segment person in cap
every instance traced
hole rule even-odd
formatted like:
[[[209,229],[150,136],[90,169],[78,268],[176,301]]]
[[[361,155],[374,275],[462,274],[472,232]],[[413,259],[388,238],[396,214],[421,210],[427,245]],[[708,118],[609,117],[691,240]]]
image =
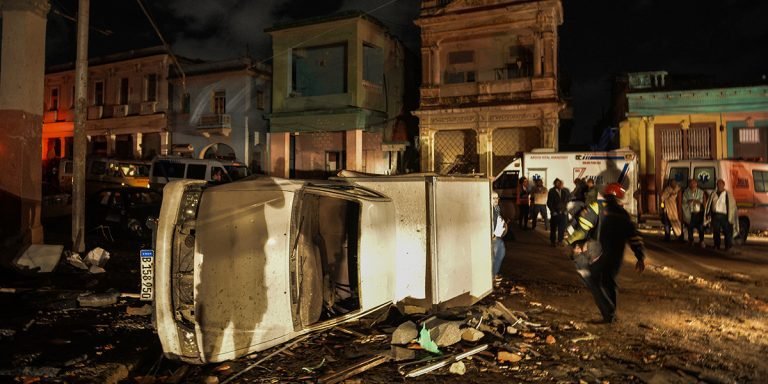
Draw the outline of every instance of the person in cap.
[[[573,256],[578,272],[589,289],[602,316],[602,322],[611,323],[615,321],[617,304],[617,287],[615,279],[619,272],[623,259],[625,244],[629,244],[637,260],[634,268],[641,273],[645,268],[645,253],[642,239],[629,214],[622,206],[625,191],[620,183],[607,184],[603,192],[603,206],[598,202],[592,202],[580,213],[580,217],[573,222],[567,242],[572,248]]]

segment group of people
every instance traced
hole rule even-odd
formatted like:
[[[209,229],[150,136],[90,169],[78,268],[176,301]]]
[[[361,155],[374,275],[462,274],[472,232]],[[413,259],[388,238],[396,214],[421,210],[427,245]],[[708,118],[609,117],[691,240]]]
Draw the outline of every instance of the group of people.
[[[661,195],[662,220],[665,234],[664,241],[671,241],[672,234],[680,241],[685,241],[683,226],[687,229],[688,245],[694,245],[694,230],[698,232],[698,246],[704,247],[704,227],[711,223],[713,235],[714,247],[719,250],[724,239],[724,247],[726,251],[732,248],[734,234],[738,233],[737,207],[734,196],[725,189],[725,182],[721,178],[717,182],[717,189],[709,195],[699,187],[697,179],[693,178],[688,181],[687,187],[683,190],[673,178],[669,180]]]
[[[563,180],[555,179],[553,187],[548,190],[543,184],[543,180],[539,179],[534,180],[535,185],[531,187],[528,179],[523,177],[520,181],[516,204],[518,208],[518,224],[521,230],[527,230],[529,220],[531,224],[531,229],[535,229],[539,216],[543,219],[545,229],[550,228],[550,242],[554,246],[563,244],[564,236],[569,216],[572,217],[584,207],[592,202],[597,201],[597,191],[594,185],[594,180],[590,179],[586,181],[578,178],[574,180],[575,187],[573,192],[563,186]],[[552,214],[548,217],[547,210]]]
[[[636,270],[641,273],[645,267],[645,259],[643,242],[630,216],[622,206],[625,190],[619,183],[608,184],[603,191],[603,203],[597,202],[597,193],[593,183],[577,181],[574,195],[557,179],[550,190],[545,189],[541,180],[536,180],[536,186],[531,190],[527,190],[527,180],[522,181],[518,200],[521,217],[528,214],[526,207],[534,206],[531,226],[535,226],[539,210],[543,208],[546,221],[546,205],[552,213],[550,221],[550,239],[553,245],[558,241],[562,243],[569,213],[573,216],[571,223],[571,234],[564,244],[570,245],[569,249],[575,262],[577,271],[585,284],[590,290],[603,317],[601,322],[612,323],[615,319],[617,289],[615,279],[619,271],[623,258],[625,244],[629,243],[637,259]],[[500,280],[499,271],[504,257],[505,249],[503,238],[508,228],[508,221],[503,218],[498,204],[499,196],[495,191],[492,195],[493,207],[493,233],[492,237],[493,257],[492,267],[496,281]],[[518,223],[524,228],[528,218],[522,218]],[[569,212],[568,202],[578,202],[571,205]],[[571,199],[576,194],[576,200]],[[525,205],[527,199],[531,202]]]

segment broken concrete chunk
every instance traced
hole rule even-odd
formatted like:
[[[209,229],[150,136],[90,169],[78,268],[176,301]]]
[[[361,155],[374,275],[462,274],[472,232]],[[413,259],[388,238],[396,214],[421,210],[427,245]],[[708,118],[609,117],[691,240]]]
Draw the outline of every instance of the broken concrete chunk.
[[[129,316],[147,316],[152,314],[152,307],[148,304],[146,304],[140,307],[126,307],[126,314]]]
[[[103,268],[95,265],[93,265],[89,268],[89,272],[92,274],[98,274],[106,272],[107,271]]]
[[[430,334],[437,346],[441,347],[453,345],[461,341],[462,330],[460,328],[461,322],[444,322],[431,329],[430,330]]]
[[[485,335],[483,332],[473,328],[466,328],[462,333],[461,337],[464,341],[471,342],[476,342],[482,339]]]
[[[207,384],[219,384],[219,380],[218,377],[214,376],[208,376],[204,379],[204,383]]]
[[[98,247],[88,252],[84,261],[88,265],[93,266],[104,267],[109,259],[111,254],[102,248]]]
[[[403,323],[394,331],[392,335],[391,344],[406,344],[417,338],[418,334],[418,329],[416,324],[411,321],[406,321],[408,322]]]
[[[460,375],[464,375],[466,372],[466,368],[465,364],[461,361],[454,363],[450,366],[449,371],[450,373]]]
[[[536,334],[531,332],[526,332],[522,333],[522,336],[527,339],[531,339],[536,337]]]
[[[52,272],[59,262],[64,248],[62,245],[54,245],[32,244],[14,261],[14,265],[18,268],[24,270],[29,270],[43,273]]]
[[[69,264],[79,269],[84,270],[88,270],[89,268],[82,259],[78,253],[71,253],[66,259]]]
[[[508,326],[506,329],[507,333],[511,335],[517,334],[518,333],[518,329],[512,326]]]
[[[406,348],[392,345],[391,348],[391,354],[394,361],[412,360],[416,358],[416,351],[411,349]]]
[[[427,313],[427,309],[419,306],[411,305],[405,305],[404,304],[403,311],[406,315],[419,314],[425,314]]]
[[[555,344],[556,340],[554,336],[552,335],[548,335],[546,338],[546,343],[550,345]]]
[[[497,354],[497,360],[502,363],[507,362],[515,363],[521,361],[523,357],[519,355],[511,352],[505,351],[499,351]]]
[[[116,291],[110,291],[112,292],[99,293],[95,293],[82,296],[78,297],[78,302],[81,307],[100,307],[112,305],[116,303],[120,295],[120,293]]]
[[[12,329],[0,329],[0,339],[7,338],[12,338],[16,333],[16,331]]]

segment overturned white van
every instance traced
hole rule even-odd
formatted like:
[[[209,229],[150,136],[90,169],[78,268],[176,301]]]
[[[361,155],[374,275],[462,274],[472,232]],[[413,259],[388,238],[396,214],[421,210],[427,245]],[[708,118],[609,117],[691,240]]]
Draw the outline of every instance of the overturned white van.
[[[142,277],[152,282],[157,331],[166,357],[198,364],[223,361],[269,348],[303,334],[362,316],[406,297],[425,297],[425,283],[438,283],[422,274],[403,274],[414,265],[428,266],[426,253],[420,251],[404,258],[397,230],[399,217],[393,200],[381,192],[357,184],[340,181],[315,182],[260,177],[212,187],[203,181],[187,180],[170,182],[165,188],[163,203],[158,223],[151,277]],[[486,188],[479,196],[473,193],[471,203],[478,205],[478,215],[484,215],[483,226],[454,228],[453,241],[443,246],[449,247],[458,242],[481,243],[478,249],[487,247],[487,270],[480,274],[483,264],[475,268],[481,277],[472,285],[472,279],[447,280],[466,273],[466,254],[445,252],[445,286],[438,290],[440,297],[430,297],[437,304],[462,296],[484,296],[491,290],[489,182],[485,179]],[[445,189],[437,196],[447,202],[460,186],[456,184],[453,189]],[[441,219],[449,224],[459,217],[455,210],[446,210]],[[413,230],[429,229],[428,223],[414,223]],[[459,256],[465,259],[452,261],[446,258]],[[430,198],[418,204],[434,204]],[[422,244],[434,250],[435,244]]]

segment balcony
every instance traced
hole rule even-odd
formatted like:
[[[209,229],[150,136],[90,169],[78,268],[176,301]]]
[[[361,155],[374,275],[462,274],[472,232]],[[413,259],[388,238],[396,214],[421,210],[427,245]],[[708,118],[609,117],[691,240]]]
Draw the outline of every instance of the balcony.
[[[213,135],[224,136],[229,136],[231,129],[231,119],[229,114],[207,114],[201,116],[197,124],[197,132],[208,138]]]
[[[140,108],[140,114],[143,115],[153,114],[156,112],[157,108],[157,101],[146,101],[141,103]]]
[[[128,105],[116,105],[112,106],[112,117],[118,118],[127,116],[128,114]]]
[[[103,117],[104,107],[99,105],[95,106],[89,106],[87,110],[87,119],[89,120],[93,120],[100,119]]]

